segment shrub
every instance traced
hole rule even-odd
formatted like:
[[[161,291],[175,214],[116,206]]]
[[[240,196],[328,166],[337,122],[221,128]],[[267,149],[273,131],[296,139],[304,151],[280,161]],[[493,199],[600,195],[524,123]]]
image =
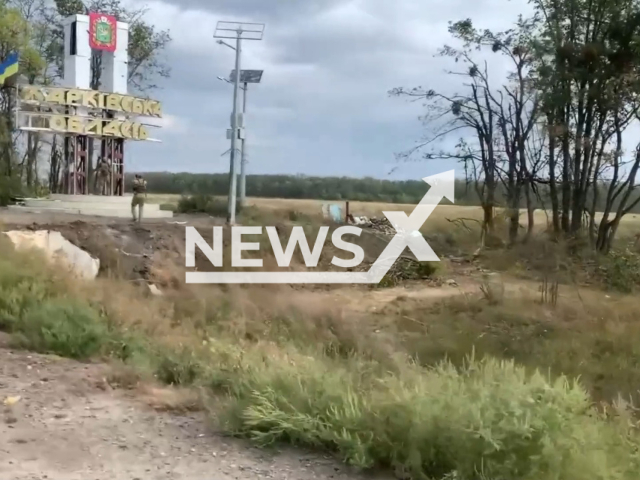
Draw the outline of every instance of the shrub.
[[[97,312],[90,307],[81,303],[66,299],[49,300],[29,308],[22,314],[20,321],[14,322],[12,331],[16,336],[18,345],[37,352],[52,353],[75,359],[87,359],[101,352],[109,340],[110,334],[105,324],[100,318]]]
[[[179,213],[205,213],[215,217],[226,217],[228,212],[228,205],[226,199],[221,199],[210,195],[196,194],[198,195],[182,196],[179,201],[176,210]],[[238,202],[236,208],[236,212],[240,213],[242,209]]]
[[[600,270],[603,275],[606,286],[613,290],[625,293],[631,293],[640,283],[640,256],[636,253],[627,250],[625,251],[612,251],[606,256],[601,258],[600,265]]]
[[[562,378],[553,383],[538,373],[530,375],[513,363],[487,359],[480,361],[470,360],[460,370],[445,362],[430,370],[406,363],[399,374],[381,373],[374,364],[353,358],[345,362],[289,350],[279,350],[270,345],[241,348],[217,341],[214,345],[212,364],[217,365],[216,386],[226,386],[236,401],[228,413],[228,427],[262,444],[280,441],[333,449],[349,463],[361,467],[393,467],[403,478],[510,479],[544,480],[631,479],[638,464],[634,447],[627,443],[627,431],[623,425],[605,419],[592,409],[589,397],[583,388]]]
[[[4,175],[0,175],[0,207],[6,206],[12,203],[12,198],[15,196],[19,196],[23,193],[21,184],[20,179],[16,177],[12,177]]]
[[[178,351],[173,351],[169,349],[158,352],[155,369],[155,375],[158,380],[169,385],[188,385],[192,384],[202,376],[204,369],[195,353],[191,350],[186,348]]]
[[[4,255],[0,256],[0,330],[10,330],[16,322],[22,319],[23,314],[29,309],[37,306],[58,293],[64,286],[64,282],[60,282],[52,273],[42,275],[42,263],[43,259],[39,256],[23,252],[16,252],[8,239],[0,237],[0,250]]]
[[[165,211],[177,212],[178,210],[178,206],[172,203],[162,203],[161,205],[160,203],[159,209]]]

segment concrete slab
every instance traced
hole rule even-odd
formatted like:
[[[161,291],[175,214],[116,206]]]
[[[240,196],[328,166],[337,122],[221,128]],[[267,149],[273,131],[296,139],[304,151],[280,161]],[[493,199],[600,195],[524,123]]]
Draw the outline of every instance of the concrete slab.
[[[120,197],[116,196],[84,195],[53,194],[46,198],[32,198],[24,199],[24,206],[17,206],[9,207],[13,210],[36,213],[40,212],[63,213],[69,214],[121,218],[131,217],[131,194]],[[162,211],[159,204],[153,204],[147,203],[144,208],[144,218],[173,218],[173,213],[169,211]]]
[[[120,203],[107,202],[103,203],[95,202],[65,201],[59,200],[33,199],[25,199],[23,204],[27,207],[34,208],[62,208],[77,209],[81,208],[100,209],[126,209],[130,211],[131,198],[128,202],[118,202]],[[150,212],[160,210],[160,205],[146,203],[144,209]]]
[[[64,261],[74,273],[83,278],[90,280],[95,279],[100,269],[100,260],[92,256],[87,252],[69,242],[60,232],[44,230],[34,231],[25,231],[17,230],[3,233],[9,237],[15,246],[20,249],[36,248],[46,253],[51,261],[60,260]]]
[[[52,201],[52,205],[30,206],[17,206],[17,205],[6,207],[11,210],[18,212],[41,213],[46,212],[79,215],[120,218],[131,218],[131,212],[130,207],[124,208],[98,208],[82,205],[77,208],[61,208]],[[160,210],[153,210],[147,211],[145,206],[143,217],[147,219],[168,218],[173,218],[173,212]]]
[[[121,197],[119,196],[86,195],[51,194],[49,197],[40,199],[29,199],[32,200],[50,200],[70,202],[90,203],[129,204],[131,203],[132,195],[130,194]]]

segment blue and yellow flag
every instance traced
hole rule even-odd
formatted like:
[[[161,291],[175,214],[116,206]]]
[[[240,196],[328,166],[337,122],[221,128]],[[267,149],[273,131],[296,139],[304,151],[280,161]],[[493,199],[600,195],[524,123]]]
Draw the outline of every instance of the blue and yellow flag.
[[[19,69],[19,57],[17,53],[11,53],[4,61],[0,62],[0,87],[11,77],[17,74]]]

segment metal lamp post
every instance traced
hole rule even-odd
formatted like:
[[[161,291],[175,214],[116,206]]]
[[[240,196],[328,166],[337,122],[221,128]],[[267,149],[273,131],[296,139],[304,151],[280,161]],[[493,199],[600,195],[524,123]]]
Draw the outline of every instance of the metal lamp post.
[[[214,38],[223,39],[235,39],[236,43],[235,48],[222,40],[218,40],[218,43],[225,45],[235,50],[235,73],[233,80],[234,84],[233,101],[233,105],[231,119],[231,140],[230,161],[228,209],[227,222],[233,225],[236,220],[236,203],[237,189],[236,164],[237,140],[244,138],[244,118],[239,123],[238,112],[238,91],[240,87],[241,57],[241,44],[242,40],[262,40],[265,25],[261,23],[250,23],[219,21],[214,34]]]
[[[257,84],[261,82],[263,70],[241,70],[240,80],[243,85],[241,88],[243,91],[243,105],[242,110],[243,118],[245,118],[248,87],[249,83]],[[246,200],[246,132],[241,141],[241,154],[240,177],[240,205],[244,207]],[[235,78],[235,70],[231,72],[229,79]]]

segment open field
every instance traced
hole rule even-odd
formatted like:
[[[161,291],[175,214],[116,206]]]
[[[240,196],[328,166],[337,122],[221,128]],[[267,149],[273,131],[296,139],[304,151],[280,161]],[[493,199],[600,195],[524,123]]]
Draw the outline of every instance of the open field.
[[[247,204],[280,217],[286,218],[290,212],[296,212],[314,218],[321,218],[321,205],[332,202],[318,200],[304,199],[251,198],[247,198]],[[479,207],[474,206],[440,205],[430,217],[423,229],[427,230],[432,229],[439,231],[454,228],[448,220],[463,219],[482,220],[482,213]],[[371,202],[350,202],[350,212],[355,216],[383,217],[383,211],[403,211],[410,214],[415,205]],[[629,214],[624,217],[621,223],[620,230],[621,237],[634,235],[640,232],[640,214]],[[180,195],[154,194],[149,194],[148,201],[152,203],[171,205],[177,205],[180,198]],[[538,209],[534,213],[536,227],[543,230],[550,219],[550,212]],[[526,223],[526,212],[524,209],[521,213],[521,223]],[[345,201],[336,201],[335,203],[342,206],[344,212]],[[472,228],[478,225],[472,221],[467,224]]]

